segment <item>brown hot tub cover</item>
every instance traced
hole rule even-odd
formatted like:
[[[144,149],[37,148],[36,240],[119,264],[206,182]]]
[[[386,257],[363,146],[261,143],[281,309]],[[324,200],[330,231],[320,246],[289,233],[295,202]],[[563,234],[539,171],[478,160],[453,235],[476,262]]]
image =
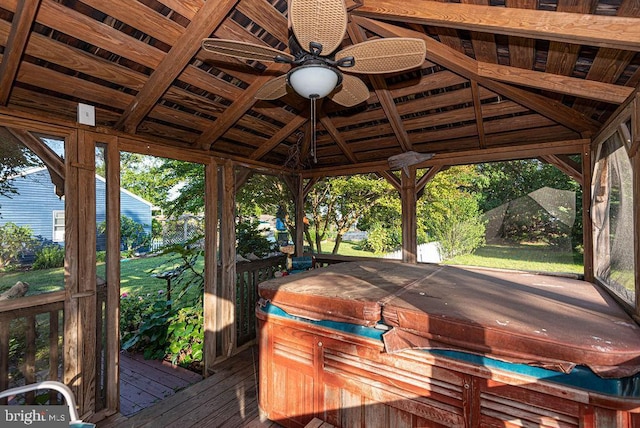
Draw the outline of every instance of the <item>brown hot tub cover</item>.
[[[317,320],[339,321],[368,326],[383,322],[392,329],[383,336],[387,352],[396,352],[409,348],[431,348],[460,350],[512,362],[525,363],[568,372],[575,365],[586,365],[602,377],[624,377],[640,372],[640,329],[612,298],[592,284],[574,279],[522,273],[431,265],[412,265],[380,260],[344,263],[305,273],[262,282],[259,289],[261,296],[292,315]]]

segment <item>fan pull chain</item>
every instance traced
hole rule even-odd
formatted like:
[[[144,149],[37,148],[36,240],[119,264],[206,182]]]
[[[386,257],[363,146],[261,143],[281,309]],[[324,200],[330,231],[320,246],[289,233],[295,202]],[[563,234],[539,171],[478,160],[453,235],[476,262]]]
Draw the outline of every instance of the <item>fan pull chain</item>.
[[[316,102],[317,96],[311,96],[311,108],[310,106],[311,114],[312,127],[311,144],[311,153],[314,163],[317,163],[317,152],[316,129]]]

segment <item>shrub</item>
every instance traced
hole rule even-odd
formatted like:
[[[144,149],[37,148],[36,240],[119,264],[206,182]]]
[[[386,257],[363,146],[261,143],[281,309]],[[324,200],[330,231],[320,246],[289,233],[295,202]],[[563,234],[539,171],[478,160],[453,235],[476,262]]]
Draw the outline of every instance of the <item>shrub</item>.
[[[237,252],[242,255],[246,255],[252,253],[260,257],[264,257],[269,253],[274,250],[274,245],[267,238],[263,236],[259,230],[259,222],[258,220],[239,223],[236,228],[237,248]]]
[[[50,244],[44,246],[36,252],[36,256],[32,268],[33,270],[55,268],[64,266],[64,261],[65,253],[64,248],[56,244]]]
[[[381,254],[393,251],[401,246],[401,238],[399,229],[385,227],[383,224],[377,223],[368,231],[367,239],[361,243],[361,247],[365,250],[373,251],[376,254]]]
[[[32,236],[32,230],[27,226],[19,226],[10,222],[0,227],[0,271],[7,271],[12,270],[19,265],[19,257],[24,254],[33,250],[35,244],[35,240]]]
[[[198,307],[186,307],[181,309],[169,320],[170,324],[168,328],[167,347],[167,352],[173,364],[178,364],[182,366],[188,366],[194,363],[202,361],[204,341],[203,314],[202,306]]]
[[[121,299],[121,309],[123,299],[132,299],[131,307],[121,312],[121,323],[124,322],[124,326],[121,325],[121,332],[125,332],[122,336],[122,349],[143,352],[144,359],[162,359],[166,356],[167,338],[167,333],[169,325],[169,320],[175,313],[170,301],[165,300],[164,297],[149,302],[136,304],[135,302],[136,298],[124,295]],[[128,313],[131,318],[122,320],[125,313]],[[143,297],[137,297],[138,302],[144,302]],[[136,306],[138,306],[138,312],[135,314]]]

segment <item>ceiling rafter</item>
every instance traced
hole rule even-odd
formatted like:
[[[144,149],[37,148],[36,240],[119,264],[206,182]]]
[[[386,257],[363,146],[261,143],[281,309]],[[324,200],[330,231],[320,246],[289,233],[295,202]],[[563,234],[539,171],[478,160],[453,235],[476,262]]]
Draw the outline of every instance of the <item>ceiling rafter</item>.
[[[427,58],[469,79],[476,79],[478,83],[514,101],[556,121],[580,133],[593,133],[598,129],[599,124],[568,107],[558,102],[536,94],[480,76],[477,71],[478,67],[476,61],[444,45],[421,33],[378,21],[355,16],[351,18],[362,27],[386,37],[398,36],[421,37],[427,44]]]
[[[0,105],[6,106],[9,98],[10,92],[17,74],[21,59],[25,51],[29,37],[29,32],[33,24],[40,4],[40,0],[24,0],[18,4],[9,35],[2,61],[0,64]]]
[[[597,81],[570,77],[554,74],[483,62],[478,62],[478,75],[503,82],[540,89],[587,99],[617,104],[621,104],[633,92],[634,88]]]
[[[342,151],[347,158],[351,163],[357,163],[358,161],[356,157],[348,146],[346,142],[342,137],[337,129],[333,124],[331,120],[324,112],[319,115],[319,119],[324,128],[333,139]]]
[[[296,118],[288,123],[278,131],[268,140],[262,143],[258,149],[250,155],[250,159],[255,160],[259,160],[268,153],[280,144],[294,132],[308,121],[308,118],[301,116],[297,116]]]
[[[236,4],[238,0],[221,0],[214,2],[206,2],[196,15],[188,26],[184,35],[179,38],[177,42],[166,55],[164,59],[154,71],[141,91],[136,95],[135,99],[125,110],[121,118],[115,125],[115,129],[123,129],[127,132],[134,134],[138,126],[151,110],[200,48],[200,43],[202,39],[209,36],[213,31],[226,17],[229,12]]]
[[[352,13],[361,16],[407,22],[508,35],[572,43],[589,44],[596,46],[625,50],[640,51],[640,18],[598,15],[498,7],[455,3],[446,3],[427,0],[407,3],[406,0],[368,0],[364,5]]]
[[[225,111],[214,123],[212,127],[202,133],[195,143],[195,146],[205,150],[210,150],[217,140],[229,130],[257,101],[254,96],[257,92],[265,83],[273,78],[273,74],[277,72],[284,72],[289,66],[286,64],[272,63],[267,68],[263,74],[255,79],[243,92],[243,96],[240,97],[229,107]]]
[[[400,146],[402,151],[405,152],[412,150],[411,142],[407,133],[403,126],[402,121],[393,98],[383,77],[374,74],[368,76],[374,88],[376,94],[387,119],[392,128]],[[351,22],[347,27],[349,36],[354,44],[360,43],[367,40],[364,30]]]

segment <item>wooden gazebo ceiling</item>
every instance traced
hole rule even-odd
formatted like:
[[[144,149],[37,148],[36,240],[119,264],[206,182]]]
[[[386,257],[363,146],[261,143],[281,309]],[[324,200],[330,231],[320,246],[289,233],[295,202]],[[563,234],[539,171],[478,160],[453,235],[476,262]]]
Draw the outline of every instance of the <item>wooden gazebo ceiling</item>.
[[[367,102],[348,109],[327,100],[321,105],[317,126],[317,164],[309,157],[309,104],[297,95],[289,95],[274,102],[257,101],[253,95],[264,82],[289,70],[290,65],[242,61],[210,55],[200,48],[202,38],[215,37],[265,44],[282,50],[287,49],[287,1],[279,0],[0,0],[0,104],[6,111],[23,111],[49,121],[75,121],[78,102],[96,106],[96,126],[146,137],[163,144],[208,151],[217,155],[269,166],[321,171],[359,169],[382,164],[391,156],[410,151],[436,154],[435,158],[476,149],[480,160],[483,153],[521,145],[538,147],[541,155],[554,153],[596,133],[617,108],[632,93],[640,78],[640,3],[636,0],[468,0],[453,2],[390,0],[347,0],[351,18],[343,46],[374,38],[399,36],[422,37],[428,44],[423,68],[395,75],[361,76],[372,92]]]

